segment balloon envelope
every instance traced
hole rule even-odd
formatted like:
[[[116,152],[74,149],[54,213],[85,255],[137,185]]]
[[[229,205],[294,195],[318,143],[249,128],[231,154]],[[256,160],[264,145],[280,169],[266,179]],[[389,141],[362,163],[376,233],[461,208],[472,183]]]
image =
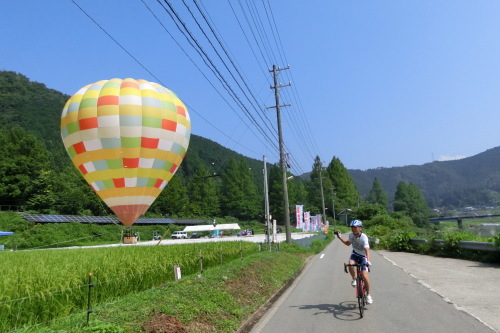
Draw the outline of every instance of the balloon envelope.
[[[63,110],[61,118],[61,134],[64,145],[75,167],[79,169],[88,183],[117,216],[124,225],[131,226],[138,217],[146,212],[177,170],[187,151],[191,130],[189,113],[182,101],[170,90],[156,83],[128,78],[104,80],[83,87],[68,100]]]

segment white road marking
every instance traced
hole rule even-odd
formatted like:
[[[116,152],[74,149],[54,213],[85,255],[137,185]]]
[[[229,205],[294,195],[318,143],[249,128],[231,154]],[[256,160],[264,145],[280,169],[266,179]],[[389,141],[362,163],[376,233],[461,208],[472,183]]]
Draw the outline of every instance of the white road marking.
[[[325,256],[324,252],[322,255],[321,253],[320,259],[321,259]]]

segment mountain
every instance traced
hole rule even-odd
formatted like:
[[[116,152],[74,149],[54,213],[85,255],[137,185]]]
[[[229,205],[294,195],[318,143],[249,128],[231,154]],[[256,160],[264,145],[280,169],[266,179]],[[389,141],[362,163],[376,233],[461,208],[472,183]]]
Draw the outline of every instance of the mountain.
[[[55,166],[60,166],[59,161],[64,159],[69,160],[63,146],[60,135],[59,124],[62,109],[69,96],[55,90],[47,88],[44,84],[31,81],[23,75],[9,71],[0,71],[0,128],[6,126],[11,126],[16,124],[36,135],[39,139],[43,141],[47,149],[52,153]]]
[[[431,207],[450,206],[478,205],[493,204],[500,201],[500,147],[496,147],[474,156],[458,160],[427,163],[428,164],[388,168],[380,168],[363,171],[359,170],[348,170],[353,178],[361,195],[366,197],[371,189],[373,181],[376,177],[380,181],[391,202],[394,197],[397,185],[400,181],[411,182],[419,187]]]

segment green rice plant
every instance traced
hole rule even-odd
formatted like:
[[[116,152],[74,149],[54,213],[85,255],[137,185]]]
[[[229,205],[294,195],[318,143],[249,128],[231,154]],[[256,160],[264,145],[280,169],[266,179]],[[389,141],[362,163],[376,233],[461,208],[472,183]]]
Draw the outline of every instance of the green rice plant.
[[[0,253],[0,260],[4,268],[4,274],[0,282],[0,331],[3,332],[29,325],[33,325],[87,310],[89,287],[89,280],[94,286],[89,289],[93,305],[122,297],[128,294],[148,289],[174,279],[173,266],[180,265],[183,276],[200,273],[200,253],[203,258],[203,269],[220,265],[221,251],[224,262],[240,258],[240,254],[247,255],[258,251],[258,244],[243,242],[210,242],[203,243],[163,246],[128,246],[82,249],[70,249],[4,252]]]

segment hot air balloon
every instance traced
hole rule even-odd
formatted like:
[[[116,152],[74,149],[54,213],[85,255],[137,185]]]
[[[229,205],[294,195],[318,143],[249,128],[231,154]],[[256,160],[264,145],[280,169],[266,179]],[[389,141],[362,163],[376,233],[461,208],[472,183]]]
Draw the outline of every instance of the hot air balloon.
[[[125,226],[130,227],[140,215],[144,214],[178,169],[186,153],[189,143],[191,128],[189,113],[182,101],[170,90],[156,83],[128,78],[99,81],[81,88],[67,102],[62,112],[61,121],[61,134],[64,145],[73,163],[94,190]]]

